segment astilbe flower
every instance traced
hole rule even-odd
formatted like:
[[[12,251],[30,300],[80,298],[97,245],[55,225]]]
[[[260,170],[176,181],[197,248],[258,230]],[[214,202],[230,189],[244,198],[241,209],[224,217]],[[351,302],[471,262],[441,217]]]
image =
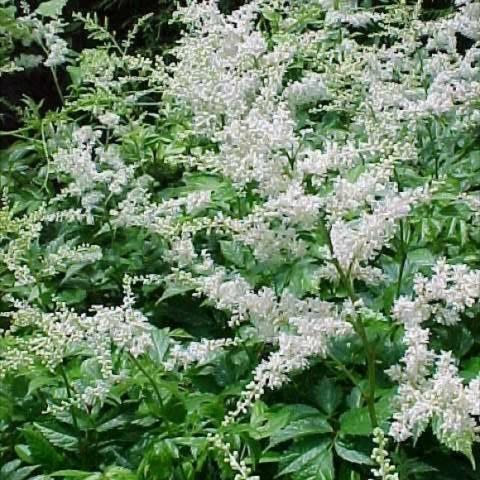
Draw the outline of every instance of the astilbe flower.
[[[145,316],[133,307],[134,299],[131,287],[131,280],[126,278],[124,288],[124,297],[122,305],[115,307],[93,306],[90,315],[77,313],[60,302],[54,312],[45,312],[27,302],[11,299],[16,310],[1,315],[10,319],[10,328],[4,332],[6,346],[0,355],[0,376],[2,377],[13,372],[27,370],[40,363],[54,373],[70,356],[78,354],[93,359],[100,372],[100,378],[96,379],[93,385],[85,381],[73,383],[73,396],[59,405],[50,405],[49,410],[57,412],[66,406],[74,404],[86,409],[97,403],[103,403],[111,387],[123,376],[115,371],[113,364],[113,348],[127,352],[134,357],[141,355],[152,345],[151,326]],[[27,327],[32,328],[34,332],[24,337],[12,335]]]
[[[19,217],[14,216],[6,199],[0,211],[0,241],[3,245],[0,254],[0,260],[14,276],[14,285],[19,286],[35,285],[36,279],[27,260],[29,250],[34,243],[38,241],[40,234],[45,223],[59,223],[85,221],[85,215],[78,210],[66,210],[48,213],[45,204],[33,212]],[[69,260],[73,263],[79,260],[80,251],[63,246],[60,250],[64,261]],[[92,261],[98,260],[102,253],[95,247],[85,247],[83,260]],[[54,264],[50,263],[38,276],[47,275],[54,275],[57,271]],[[86,249],[92,249],[96,250],[88,256]],[[48,254],[41,260],[48,263]],[[61,263],[61,259],[58,255],[55,259]]]
[[[21,9],[24,14],[16,19],[19,25],[24,26],[30,33],[33,39],[42,49],[46,57],[42,63],[47,67],[54,68],[67,62],[72,53],[67,43],[61,36],[64,32],[66,24],[57,14],[48,20],[39,13],[38,9],[31,11],[30,6],[25,2],[21,2]]]
[[[217,199],[215,189],[193,192],[156,202],[152,192],[153,180],[139,174],[139,169],[124,163],[114,145],[100,147],[101,130],[87,127],[76,128],[71,144],[55,152],[52,166],[67,184],[58,200],[70,196],[79,198],[88,221],[107,194],[119,195],[109,214],[114,227],[139,227],[163,239],[168,248],[163,257],[171,267],[170,275],[138,277],[135,281],[181,285],[229,315],[229,327],[236,328],[250,322],[257,339],[274,346],[273,352],[256,367],[236,406],[225,416],[225,425],[242,415],[268,388],[281,388],[295,372],[307,368],[313,357],[326,358],[331,339],[355,334],[352,324],[364,307],[360,304],[325,302],[317,298],[297,298],[290,290],[277,291],[269,285],[257,288],[236,269],[216,265],[216,256],[198,246],[198,237],[212,232],[251,251],[256,260],[270,266],[309,255],[311,246],[304,237],[321,229],[329,239],[315,254],[320,263],[318,277],[320,281],[377,283],[385,278],[375,259],[395,236],[399,221],[407,219],[415,207],[432,199],[429,188],[404,189],[396,183],[395,168],[419,162],[416,140],[417,129],[434,115],[449,121],[458,132],[480,123],[474,104],[479,93],[478,42],[463,55],[456,51],[454,36],[459,32],[477,41],[478,9],[475,3],[465,1],[455,14],[440,21],[419,21],[419,6],[371,14],[344,5],[339,11],[330,10],[320,31],[276,36],[268,43],[256,22],[265,4],[282,11],[285,24],[295,22],[296,3],[255,0],[226,16],[221,13],[216,2],[190,2],[176,14],[188,29],[173,52],[176,60],[165,67],[161,61],[155,77],[153,63],[127,55],[128,65],[165,86],[163,97],[169,110],[187,115],[192,126],[185,139],[201,139],[204,146],[166,160],[183,168],[214,175],[231,188],[233,199],[247,205],[242,213],[222,204],[213,215]],[[459,380],[454,360],[448,352],[437,353],[430,350],[428,320],[448,325],[459,321],[462,313],[478,299],[478,272],[438,262],[432,278],[416,277],[414,299],[400,298],[394,305],[393,318],[403,324],[406,352],[399,365],[389,370],[393,378],[400,383],[391,434],[398,442],[420,434],[432,420],[439,440],[453,449],[467,452],[477,430],[471,416],[478,410],[478,380],[466,386]],[[112,310],[99,306],[89,318],[62,309],[58,314],[40,314],[41,321],[70,326],[70,318],[81,325],[97,318],[106,324],[102,335],[136,354],[143,352],[148,338],[140,333],[146,324],[143,314],[125,305]],[[208,362],[216,352],[237,344],[237,337],[195,341],[185,345],[173,344],[168,368],[186,367],[195,362]],[[302,126],[295,115],[304,109],[310,113],[340,113],[348,116],[346,131],[323,134]],[[91,66],[87,81],[98,87],[119,89],[132,78],[115,78],[115,59],[106,73],[101,71],[102,56],[86,52],[84,61]],[[342,26],[361,28],[373,22],[389,39],[388,46],[373,42],[362,44]],[[242,479],[252,473],[220,437],[211,440]],[[385,441],[377,431],[376,477],[396,479],[384,452]],[[294,59],[302,59],[311,66],[302,78],[290,83],[284,80]],[[95,113],[104,130],[122,133],[122,121],[104,111]],[[98,337],[98,358],[110,369],[106,346]],[[30,361],[21,348],[13,349],[11,359]],[[99,383],[83,394],[92,399],[104,386]],[[115,329],[108,329],[110,316],[117,319]],[[129,330],[140,336],[139,344],[134,344]],[[426,48],[419,42],[423,34],[428,36]],[[24,319],[34,314],[25,305]],[[123,321],[131,327],[117,328]]]
[[[418,274],[415,283],[415,296],[413,300],[401,298],[395,303],[393,313],[395,318],[403,323],[405,331],[403,340],[407,348],[400,364],[391,368],[389,372],[393,379],[399,382],[398,394],[395,401],[398,407],[393,416],[390,434],[398,441],[403,441],[411,437],[417,438],[426,428],[432,422],[434,432],[440,441],[450,448],[471,455],[471,443],[477,440],[478,426],[474,418],[478,411],[478,400],[475,396],[479,382],[478,378],[473,380],[466,386],[458,374],[458,368],[451,352],[434,353],[429,347],[430,330],[422,325],[430,319],[440,323],[452,324],[460,321],[460,314],[480,299],[480,271],[472,271],[464,265],[448,265],[441,259],[434,268],[434,275],[429,279]]]
[[[388,440],[385,436],[384,432],[378,427],[373,431],[373,442],[377,445],[372,452],[371,457],[379,468],[372,468],[372,473],[375,478],[379,478],[383,480],[399,480],[399,478],[395,465],[392,464],[387,450],[386,449],[388,445]]]
[[[460,113],[465,119],[472,116],[472,100],[476,87],[475,82],[463,83],[461,71],[468,71],[470,81],[478,72],[469,59],[476,46],[463,59],[455,52],[449,52],[456,60],[445,74],[428,67],[424,75],[430,75],[429,91],[422,90],[417,67],[411,55],[418,48],[419,24],[416,20],[402,30],[396,26],[397,14],[367,14],[342,11],[339,16],[357,26],[373,20],[382,24],[397,40],[392,46],[361,46],[352,40],[344,40],[341,52],[316,49],[317,72],[309,72],[304,80],[283,88],[281,80],[294,54],[312,55],[310,48],[336,28],[336,22],[327,22],[321,35],[305,34],[305,46],[301,40],[279,43],[270,52],[254,24],[261,2],[253,2],[228,17],[221,15],[213,1],[202,4],[192,3],[178,14],[190,27],[175,52],[178,61],[169,68],[172,74],[166,94],[191,111],[194,133],[212,138],[219,148],[181,161],[190,167],[222,175],[232,182],[240,194],[252,184],[263,199],[242,219],[219,215],[214,219],[194,219],[175,227],[164,220],[165,214],[152,208],[148,221],[139,220],[134,209],[127,220],[124,207],[119,213],[126,225],[142,224],[153,232],[169,237],[173,249],[166,258],[181,268],[175,275],[176,280],[192,285],[218,308],[231,311],[231,325],[261,319],[262,329],[276,336],[280,350],[271,357],[272,370],[284,353],[291,356],[282,367],[288,372],[305,367],[308,355],[326,355],[326,343],[315,344],[315,338],[291,335],[279,328],[286,313],[278,310],[276,296],[266,288],[256,293],[240,275],[216,267],[200,275],[187,269],[197,261],[191,236],[202,228],[215,229],[252,248],[256,257],[263,261],[292,252],[301,257],[307,248],[298,237],[298,231],[312,229],[325,221],[321,210],[326,211],[332,251],[326,253],[322,276],[332,281],[339,281],[339,271],[330,262],[334,261],[354,279],[375,283],[382,279],[382,272],[370,264],[395,235],[398,221],[408,216],[416,204],[430,200],[429,192],[423,188],[401,191],[392,178],[396,162],[417,162],[417,154],[412,135],[405,131],[406,122],[415,125],[431,114],[436,92],[448,84],[459,85],[441,114]],[[319,149],[309,145],[295,129],[294,108],[327,99],[324,110],[349,108],[354,110],[351,131],[343,136],[328,137]],[[266,384],[281,385],[287,376],[280,373],[277,380],[261,380],[263,373],[259,373],[251,389],[260,393]],[[305,184],[309,180],[316,188],[331,183],[333,194],[306,193]],[[348,170],[363,163],[366,170],[354,180],[347,180]],[[143,192],[135,201],[140,209],[150,209],[148,192]],[[300,333],[304,321],[288,320],[282,322]],[[297,358],[292,349],[300,341],[307,355]],[[458,15],[446,21],[457,32]],[[392,80],[396,74],[401,76],[401,89]],[[441,58],[441,53],[431,53],[430,61]],[[345,334],[349,329],[342,324],[337,327]],[[268,361],[260,370],[269,371]],[[256,302],[263,307],[257,313]]]
[[[176,366],[180,366],[186,368],[191,364],[195,363],[200,365],[211,361],[216,354],[222,351],[227,347],[232,347],[240,343],[234,339],[224,338],[211,340],[203,339],[199,342],[191,342],[186,346],[178,344],[173,345],[170,349],[170,355],[168,360],[165,364],[165,368],[172,371]]]
[[[107,147],[96,146],[102,132],[89,126],[84,126],[74,129],[71,143],[68,147],[59,149],[53,156],[52,167],[55,172],[60,175],[66,175],[68,184],[57,197],[53,198],[53,202],[58,202],[69,197],[78,197],[85,212],[89,223],[93,223],[93,211],[106,196],[107,191],[111,194],[119,194],[128,185],[129,181],[133,178],[135,167],[124,163],[119,154],[117,145],[112,144]]]

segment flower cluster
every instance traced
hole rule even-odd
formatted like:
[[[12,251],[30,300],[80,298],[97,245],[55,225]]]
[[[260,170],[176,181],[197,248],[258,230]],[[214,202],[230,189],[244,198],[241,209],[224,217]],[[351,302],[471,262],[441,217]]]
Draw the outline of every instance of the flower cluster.
[[[390,461],[386,448],[388,444],[388,439],[386,439],[384,433],[380,428],[376,428],[373,433],[374,437],[374,441],[377,446],[373,449],[371,457],[379,467],[372,470],[372,473],[375,478],[379,478],[383,480],[398,480],[399,478],[398,473],[395,472],[396,468]]]
[[[9,319],[10,327],[5,333],[8,341],[0,357],[0,377],[16,371],[23,371],[33,368],[38,362],[53,372],[62,367],[64,361],[70,356],[79,352],[99,369],[100,378],[95,380],[93,385],[84,381],[73,384],[72,398],[62,400],[61,405],[50,405],[51,411],[73,404],[85,408],[104,401],[112,385],[120,379],[122,374],[115,372],[113,358],[115,350],[127,352],[134,357],[141,355],[151,346],[151,327],[147,319],[140,311],[133,308],[134,298],[131,289],[131,280],[127,278],[125,282],[125,291],[122,305],[115,307],[93,306],[90,315],[77,313],[63,304],[59,304],[54,312],[45,312],[27,302],[12,299],[15,310],[1,314]],[[33,328],[34,333],[25,338],[14,334],[27,328]]]
[[[436,249],[429,273],[416,265],[408,248],[423,247],[437,224],[435,215],[449,205],[466,212],[460,228],[462,237],[480,208],[476,190],[461,176],[448,184],[441,175],[451,164],[446,137],[455,139],[452,158],[462,160],[468,148],[454,136],[466,135],[480,124],[480,3],[468,0],[457,1],[452,13],[429,21],[421,18],[421,4],[359,10],[355,2],[254,0],[226,15],[214,0],[180,6],[174,18],[186,27],[167,62],[128,53],[137,28],[123,42],[84,52],[78,57],[82,77],[77,100],[67,98],[65,112],[82,112],[73,121],[62,120],[45,135],[42,122],[42,147],[46,158],[44,191],[51,196],[48,203],[19,216],[9,207],[0,209],[0,259],[7,270],[12,311],[2,313],[7,325],[1,340],[0,377],[43,367],[64,377],[68,397],[49,404],[48,410],[58,417],[65,409],[102,407],[115,384],[126,377],[126,358],[151,382],[162,409],[164,392],[154,383],[156,373],[188,378],[190,366],[211,364],[241,345],[263,345],[265,349],[236,399],[217,420],[219,430],[207,439],[235,473],[235,480],[255,479],[252,466],[224,439],[268,390],[279,389],[317,362],[335,362],[333,344],[346,345],[364,356],[341,370],[359,393],[375,427],[377,369],[385,368],[396,389],[389,434],[397,443],[418,438],[430,425],[440,444],[472,456],[472,443],[479,440],[480,378],[464,381],[455,355],[430,340],[439,332],[458,327],[480,300],[480,270],[475,270],[475,254],[460,260],[462,248]],[[121,305],[109,293],[95,306],[86,294],[83,311],[63,303],[60,296],[43,294],[42,288],[57,274],[131,253],[130,249],[155,251],[154,261],[125,259],[112,266],[109,287],[123,277],[125,263],[136,275],[124,277]],[[216,327],[225,319],[225,325],[203,337],[185,332],[169,341],[152,377],[139,359],[152,347],[152,317],[160,304],[180,294],[215,313]],[[38,13],[26,13],[22,21],[34,28],[52,71],[69,57],[68,46],[59,36],[64,25],[57,17],[38,24]],[[400,478],[389,458],[384,431],[375,428],[372,476],[386,480]],[[405,350],[397,364],[376,357],[376,339],[386,332]],[[111,34],[94,17],[79,17],[92,37],[109,45]],[[42,226],[49,222],[77,224],[58,242],[52,241]],[[160,285],[164,295],[139,306],[132,292],[138,285],[145,299]],[[75,356],[82,372],[69,382],[63,368]],[[318,12],[315,32],[305,20],[309,7]],[[362,369],[367,370],[368,389],[355,378]],[[452,194],[449,190],[465,186],[468,192]],[[131,238],[125,252],[118,244]],[[88,116],[92,125],[81,125]],[[449,234],[458,226],[452,221]]]
[[[400,365],[393,366],[388,373],[400,383],[396,401],[400,409],[394,414],[394,421],[389,432],[398,441],[403,441],[412,436],[417,437],[425,430],[432,420],[434,427],[434,432],[442,443],[455,450],[470,454],[472,442],[477,440],[478,426],[474,418],[478,413],[478,397],[479,379],[474,379],[466,387],[458,374],[458,368],[451,352],[435,352],[429,348],[430,329],[424,325],[429,319],[442,324],[451,325],[460,321],[460,316],[468,307],[472,307],[480,298],[480,271],[472,271],[464,265],[450,265],[441,259],[434,268],[434,274],[430,279],[418,275],[415,281],[415,298],[412,300],[402,297],[394,304],[393,316],[405,326],[404,342],[407,348]]]

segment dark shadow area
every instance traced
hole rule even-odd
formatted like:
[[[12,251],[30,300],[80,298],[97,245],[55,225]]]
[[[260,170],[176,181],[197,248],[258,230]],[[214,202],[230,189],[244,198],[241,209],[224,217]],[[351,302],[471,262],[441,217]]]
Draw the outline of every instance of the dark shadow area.
[[[69,43],[72,49],[78,52],[85,48],[92,47],[96,44],[88,39],[82,26],[77,22],[70,23],[73,12],[97,14],[101,21],[108,17],[109,28],[120,38],[124,37],[137,20],[148,13],[153,13],[152,17],[136,38],[134,49],[138,51],[144,51],[148,54],[161,52],[173,44],[179,37],[181,29],[179,25],[169,22],[176,7],[176,2],[169,0],[70,0],[64,11],[64,17],[69,24],[64,37]],[[29,96],[37,103],[42,102],[41,111],[52,110],[60,106],[60,101],[54,84],[49,69],[41,66],[33,69],[6,75],[0,77],[0,131],[11,131],[20,127],[20,122],[16,110],[22,106],[22,99]],[[220,9],[227,14],[246,2],[243,0],[220,0]],[[68,77],[64,69],[60,68],[58,72],[60,85],[64,91],[68,83]],[[7,136],[0,136],[0,148],[6,148],[13,140]],[[37,0],[30,0],[28,3],[33,11],[42,2]],[[20,51],[25,52],[25,47],[20,47]]]

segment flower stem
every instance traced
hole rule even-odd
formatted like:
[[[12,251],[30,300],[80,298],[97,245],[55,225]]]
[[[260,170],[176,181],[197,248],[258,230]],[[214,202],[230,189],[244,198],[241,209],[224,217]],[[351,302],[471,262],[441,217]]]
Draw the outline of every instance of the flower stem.
[[[151,385],[154,391],[161,408],[163,408],[163,400],[160,393],[158,386],[153,378],[146,370],[136,358],[130,353],[129,352],[129,356],[134,364],[143,374],[147,379]]]
[[[354,328],[360,337],[366,357],[368,377],[368,388],[364,397],[366,401],[372,428],[378,427],[378,421],[375,408],[375,400],[376,378],[375,364],[376,360],[375,355],[375,351],[373,345],[369,342],[364,323],[360,315],[355,312],[355,318],[353,322]],[[358,299],[350,275],[350,273],[346,274],[339,262],[335,257],[332,243],[330,233],[324,224],[323,226],[326,232],[327,242],[332,258],[333,263],[339,275],[342,284],[346,290],[349,298],[354,305]]]
[[[60,99],[62,104],[64,104],[64,97],[59,83],[57,74],[55,68],[51,67],[50,69],[51,71],[55,86]]]
[[[397,281],[396,298],[398,299],[400,296],[403,278],[407,257],[407,249],[405,244],[404,233],[404,225],[402,220],[400,220],[400,240],[401,244],[400,248],[401,258],[398,277]]]
[[[60,373],[65,384],[65,385],[67,392],[68,398],[71,400],[73,397],[71,387],[67,376],[63,365],[60,365]],[[71,404],[70,411],[71,415],[74,426],[77,431],[80,432],[80,428],[79,427],[77,418],[74,410],[74,406],[72,405]]]
[[[354,324],[355,328],[361,339],[366,357],[367,364],[368,384],[367,393],[365,397],[369,414],[371,424],[373,429],[378,426],[378,421],[375,408],[376,371],[375,369],[376,357],[373,345],[369,342],[364,323],[360,315],[356,314]],[[346,288],[350,299],[354,304],[357,299],[351,280],[343,275],[344,280],[346,283]]]

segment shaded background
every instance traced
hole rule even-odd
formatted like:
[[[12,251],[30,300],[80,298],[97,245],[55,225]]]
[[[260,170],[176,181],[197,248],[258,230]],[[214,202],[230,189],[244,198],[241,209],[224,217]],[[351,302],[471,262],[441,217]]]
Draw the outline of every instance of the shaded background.
[[[172,45],[178,38],[180,34],[179,26],[170,23],[171,16],[179,2],[175,0],[70,0],[63,14],[68,23],[71,19],[72,12],[97,13],[100,19],[108,18],[110,27],[114,31],[121,37],[130,29],[137,19],[148,13],[154,13],[137,37],[135,47],[142,51],[158,53]],[[33,69],[0,76],[0,131],[14,130],[20,126],[15,110],[21,103],[23,97],[30,97],[36,102],[42,102],[42,111],[51,110],[59,106],[59,99],[49,70],[42,66]],[[88,39],[80,23],[70,22],[64,36],[75,52],[94,45]],[[424,0],[424,8],[432,10],[445,9],[452,5],[452,0]],[[249,0],[219,0],[220,8],[225,12],[229,12],[243,4]],[[390,0],[364,0],[359,2],[366,7],[390,3]],[[68,80],[65,70],[59,67],[58,74],[62,87],[67,86]],[[13,140],[7,136],[0,136],[0,149],[5,147]],[[33,10],[40,4],[42,0],[28,0]],[[26,51],[24,47],[20,51]]]

